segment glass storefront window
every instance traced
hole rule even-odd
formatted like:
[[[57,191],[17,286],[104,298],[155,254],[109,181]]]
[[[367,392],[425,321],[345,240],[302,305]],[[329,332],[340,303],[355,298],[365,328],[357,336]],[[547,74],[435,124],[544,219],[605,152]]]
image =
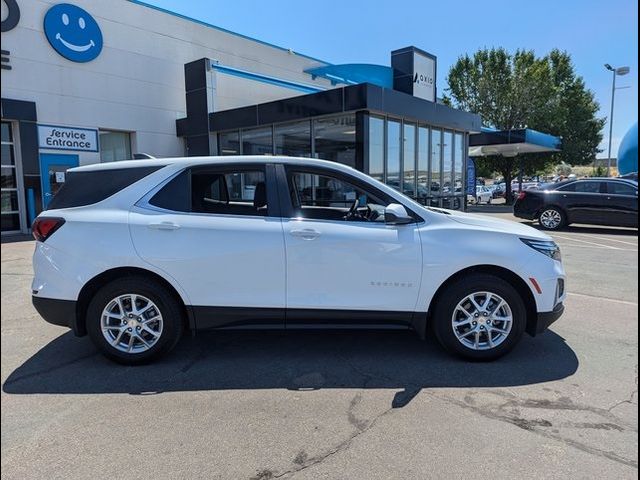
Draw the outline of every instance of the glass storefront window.
[[[264,127],[262,128],[248,129],[242,131],[242,155],[273,155],[273,148],[272,127]]]
[[[323,118],[314,120],[314,136],[315,154],[316,158],[333,161],[353,167],[356,167],[356,119],[355,114],[347,114],[335,117]]]
[[[430,196],[440,196],[442,192],[442,180],[441,175],[442,171],[441,164],[442,131],[433,129],[431,132],[431,173],[429,193]]]
[[[453,133],[445,130],[443,137],[443,174],[442,195],[447,196],[453,194],[453,180],[452,176],[453,154]]]
[[[101,162],[110,162],[124,160],[128,160],[132,158],[131,151],[131,144],[130,133],[128,132],[101,130],[99,132],[100,146],[100,158]]]
[[[310,121],[305,121],[288,124],[278,125],[275,126],[275,153],[279,155],[302,157],[311,157],[311,126]]]
[[[384,181],[384,119],[371,116],[369,119],[369,175],[374,178],[380,181]]]
[[[10,122],[1,122],[1,193],[0,204],[1,232],[17,231],[21,230],[20,219],[19,190],[18,188],[16,162],[12,130]]]
[[[416,199],[422,203],[426,203],[426,199],[429,195],[428,177],[429,171],[429,128],[421,126],[418,129],[418,139],[417,162],[417,192]]]
[[[407,195],[416,198],[416,125],[405,123],[403,127],[403,184],[402,191]]]
[[[218,133],[218,149],[219,155],[240,155],[240,148],[239,131],[231,131],[229,132]]]
[[[460,133],[455,133],[454,160],[454,190],[456,195],[460,195],[464,194],[463,175],[464,158],[465,146],[464,135]]]
[[[386,183],[393,188],[400,190],[400,181],[401,131],[401,122],[393,120],[388,120],[387,125],[387,176]]]

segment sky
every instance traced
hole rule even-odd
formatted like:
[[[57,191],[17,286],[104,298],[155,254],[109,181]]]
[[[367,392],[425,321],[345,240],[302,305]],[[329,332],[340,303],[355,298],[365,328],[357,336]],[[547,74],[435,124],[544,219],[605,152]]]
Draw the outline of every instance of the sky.
[[[145,0],[151,4],[332,63],[369,63],[389,65],[391,50],[413,45],[438,56],[438,91],[446,87],[446,76],[450,67],[461,54],[474,52],[481,47],[504,47],[512,52],[519,48],[533,49],[540,57],[556,47],[571,53],[577,73],[585,79],[587,87],[593,91],[601,107],[600,116],[609,118],[611,103],[612,74],[603,67],[606,62],[614,66],[629,66],[632,73],[617,79],[617,86],[624,87],[616,91],[612,156],[616,156],[619,143],[628,129],[638,118],[638,2],[630,0],[532,0],[528,2],[504,1],[363,1],[325,0],[319,3],[297,0]],[[605,128],[600,157],[607,157],[609,124]]]

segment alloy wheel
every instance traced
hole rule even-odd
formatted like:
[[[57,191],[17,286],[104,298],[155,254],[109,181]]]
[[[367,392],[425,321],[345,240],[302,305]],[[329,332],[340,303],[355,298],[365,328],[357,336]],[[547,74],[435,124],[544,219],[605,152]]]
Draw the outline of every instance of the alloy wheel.
[[[475,350],[487,350],[495,348],[504,342],[510,334],[513,324],[513,315],[511,307],[501,296],[490,292],[476,292],[467,296],[459,302],[454,310],[451,320],[453,331],[458,341],[466,347]]]
[[[103,336],[112,347],[122,352],[129,353],[142,353],[152,348],[161,337],[163,329],[163,319],[159,308],[148,298],[141,295],[131,293],[120,295],[109,302],[102,312],[100,325]]]
[[[562,216],[558,211],[553,209],[549,209],[544,211],[540,216],[540,223],[546,228],[551,229],[555,229],[559,227],[562,222]]]

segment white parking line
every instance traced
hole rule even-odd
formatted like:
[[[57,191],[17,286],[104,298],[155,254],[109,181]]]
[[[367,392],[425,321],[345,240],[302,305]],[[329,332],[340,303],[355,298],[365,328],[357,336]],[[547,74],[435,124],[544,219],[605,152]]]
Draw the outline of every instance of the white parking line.
[[[590,295],[576,293],[568,292],[567,295],[569,296],[573,296],[577,297],[594,299],[612,302],[618,303],[631,306],[638,307],[638,303],[629,301],[614,299],[609,298],[605,297],[601,297]]]
[[[583,244],[593,245],[608,249],[615,250],[631,250],[629,249],[625,249],[604,244],[601,243],[591,242],[584,240],[579,239],[570,237],[566,237],[559,235],[555,235],[555,237],[567,240],[574,242],[585,243]]]
[[[563,242],[557,242],[561,247],[576,248],[595,249],[599,249],[610,250],[612,247],[598,246],[579,244],[572,244]],[[622,251],[639,252],[635,249],[625,249],[621,248],[613,247],[615,250]]]
[[[633,246],[638,246],[638,242],[630,242],[611,238],[607,237],[597,236],[594,235],[594,237],[600,240],[605,240],[607,241],[620,243]]]

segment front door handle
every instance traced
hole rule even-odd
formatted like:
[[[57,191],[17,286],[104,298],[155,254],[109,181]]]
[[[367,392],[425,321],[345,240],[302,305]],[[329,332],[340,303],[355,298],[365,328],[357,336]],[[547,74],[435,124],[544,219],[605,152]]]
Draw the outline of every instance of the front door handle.
[[[177,224],[172,222],[168,222],[164,221],[166,222],[152,223],[148,224],[148,228],[158,230],[176,230],[180,228],[180,225]]]
[[[313,240],[319,237],[322,234],[318,231],[313,229],[306,228],[308,229],[298,229],[290,231],[291,236],[305,240]]]

